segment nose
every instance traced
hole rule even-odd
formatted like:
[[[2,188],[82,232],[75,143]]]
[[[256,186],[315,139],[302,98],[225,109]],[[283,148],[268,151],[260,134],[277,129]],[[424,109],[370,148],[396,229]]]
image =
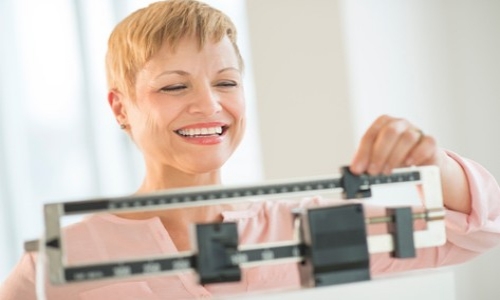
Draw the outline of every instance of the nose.
[[[198,88],[190,104],[189,112],[195,114],[201,114],[207,116],[211,116],[216,114],[220,112],[222,108],[220,101],[220,96],[210,85],[206,85]]]

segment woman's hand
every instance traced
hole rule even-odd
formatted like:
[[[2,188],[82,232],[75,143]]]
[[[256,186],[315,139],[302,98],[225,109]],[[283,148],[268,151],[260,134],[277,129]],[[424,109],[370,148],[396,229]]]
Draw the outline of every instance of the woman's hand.
[[[366,172],[373,175],[382,173],[389,174],[395,168],[416,165],[439,165],[442,154],[433,137],[426,135],[417,127],[412,124],[407,120],[383,115],[376,119],[368,129],[362,138],[351,165],[351,171],[357,174]]]
[[[438,147],[436,141],[432,136],[426,135],[417,127],[404,119],[383,115],[375,120],[363,136],[351,163],[351,171],[356,174],[367,173],[374,175],[382,173],[390,174],[394,168],[405,167],[415,165],[435,165],[440,168],[443,191],[444,203],[447,208],[469,214],[471,209],[469,187],[464,171],[456,161],[448,156],[444,150]]]

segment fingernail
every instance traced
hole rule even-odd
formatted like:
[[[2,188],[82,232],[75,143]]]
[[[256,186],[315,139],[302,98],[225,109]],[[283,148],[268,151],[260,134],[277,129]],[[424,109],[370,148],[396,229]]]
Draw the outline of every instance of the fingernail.
[[[385,165],[383,171],[384,174],[386,175],[390,175],[391,171],[391,168],[387,165]]]
[[[359,173],[359,165],[357,164],[351,164],[350,168],[351,172],[355,173]]]

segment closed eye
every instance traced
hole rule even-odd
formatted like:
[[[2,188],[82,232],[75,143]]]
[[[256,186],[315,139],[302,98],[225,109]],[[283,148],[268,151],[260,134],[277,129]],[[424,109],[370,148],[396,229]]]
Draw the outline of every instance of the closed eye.
[[[225,82],[221,82],[217,83],[217,86],[222,87],[234,87],[238,86],[238,83],[234,81],[223,81]]]
[[[179,85],[174,85],[162,87],[160,90],[160,92],[172,92],[179,91],[183,90],[187,88],[186,85],[177,84]]]

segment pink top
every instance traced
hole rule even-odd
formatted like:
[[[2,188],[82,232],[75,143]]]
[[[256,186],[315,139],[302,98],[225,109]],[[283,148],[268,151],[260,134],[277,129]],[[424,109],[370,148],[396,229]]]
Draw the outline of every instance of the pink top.
[[[442,266],[464,262],[497,245],[500,240],[500,189],[493,176],[475,162],[461,158],[453,153],[448,153],[463,166],[469,181],[472,198],[472,213],[467,215],[452,211],[446,211],[447,243],[440,247],[418,249],[416,258],[399,260],[390,258],[387,254],[375,254],[370,257],[371,275],[414,269]],[[197,284],[195,274],[187,272],[177,275],[142,277],[129,278],[121,281],[101,281],[70,284],[56,287],[46,284],[47,299],[63,300],[79,299],[83,300],[114,299],[128,300],[135,299],[184,299],[201,298],[259,291],[266,289],[295,289],[300,287],[298,270],[295,263],[288,263],[248,268],[243,269],[241,282],[201,286]],[[91,257],[93,262],[114,259],[160,255],[178,252],[170,236],[158,218],[143,220],[129,220],[108,214],[98,214],[90,217],[83,221],[68,227],[64,237],[67,243],[68,262],[86,263]],[[320,205],[328,201],[317,198],[309,198],[298,202],[274,201],[253,203],[248,210],[227,212],[222,213],[224,221],[237,221],[241,244],[252,244],[265,242],[291,240],[292,236],[292,220],[291,209],[300,206]],[[35,258],[33,253],[26,253],[0,289],[0,300],[19,299],[28,300],[35,299]]]

